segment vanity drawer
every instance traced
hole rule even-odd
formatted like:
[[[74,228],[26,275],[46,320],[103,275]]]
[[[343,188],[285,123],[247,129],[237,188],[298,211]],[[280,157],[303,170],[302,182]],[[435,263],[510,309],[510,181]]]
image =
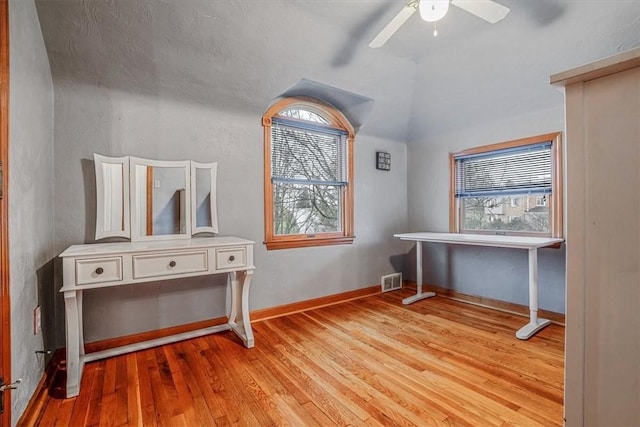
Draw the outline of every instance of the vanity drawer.
[[[113,257],[111,258],[85,259],[79,259],[75,261],[76,273],[76,285],[85,285],[99,283],[123,281],[122,257]]]
[[[207,260],[207,251],[166,253],[143,255],[133,255],[133,278],[136,279],[167,276],[179,274],[191,273],[207,271],[208,267]]]
[[[216,270],[221,270],[234,268],[238,268],[246,266],[246,255],[247,251],[246,247],[230,247],[228,248],[220,248],[215,250]]]

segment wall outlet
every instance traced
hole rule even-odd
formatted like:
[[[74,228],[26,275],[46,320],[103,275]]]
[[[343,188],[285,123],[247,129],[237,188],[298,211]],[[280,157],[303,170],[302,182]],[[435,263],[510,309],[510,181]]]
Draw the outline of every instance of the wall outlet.
[[[33,319],[34,320],[33,325],[33,331],[34,335],[37,335],[40,331],[41,333],[41,306],[37,306],[34,310],[34,314]]]

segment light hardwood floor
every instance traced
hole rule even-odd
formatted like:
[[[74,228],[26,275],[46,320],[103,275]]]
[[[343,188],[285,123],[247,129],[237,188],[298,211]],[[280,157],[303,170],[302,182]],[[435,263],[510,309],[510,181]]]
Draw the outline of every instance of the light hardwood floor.
[[[70,399],[48,399],[39,417],[39,426],[216,426],[221,425],[260,426],[460,425],[475,426],[508,426],[562,425],[563,399],[563,326],[551,325],[528,341],[517,340],[513,333],[526,322],[524,318],[438,297],[403,306],[400,300],[411,291],[401,290],[278,318],[254,323],[256,348],[246,350],[232,333],[222,333],[90,363],[86,366],[79,397]]]

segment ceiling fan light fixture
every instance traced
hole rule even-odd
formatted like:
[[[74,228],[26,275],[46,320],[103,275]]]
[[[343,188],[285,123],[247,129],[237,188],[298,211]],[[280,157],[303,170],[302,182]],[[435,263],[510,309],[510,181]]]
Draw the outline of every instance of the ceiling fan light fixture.
[[[419,5],[419,11],[422,19],[428,22],[435,22],[443,18],[447,14],[449,7],[450,0],[420,0]]]

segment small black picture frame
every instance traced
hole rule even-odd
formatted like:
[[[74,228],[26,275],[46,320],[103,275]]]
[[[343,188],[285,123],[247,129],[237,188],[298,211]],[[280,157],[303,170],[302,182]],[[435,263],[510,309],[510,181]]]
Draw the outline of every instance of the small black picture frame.
[[[377,152],[376,153],[376,169],[381,170],[390,171],[391,167],[391,158],[390,153],[386,152],[379,151]]]

